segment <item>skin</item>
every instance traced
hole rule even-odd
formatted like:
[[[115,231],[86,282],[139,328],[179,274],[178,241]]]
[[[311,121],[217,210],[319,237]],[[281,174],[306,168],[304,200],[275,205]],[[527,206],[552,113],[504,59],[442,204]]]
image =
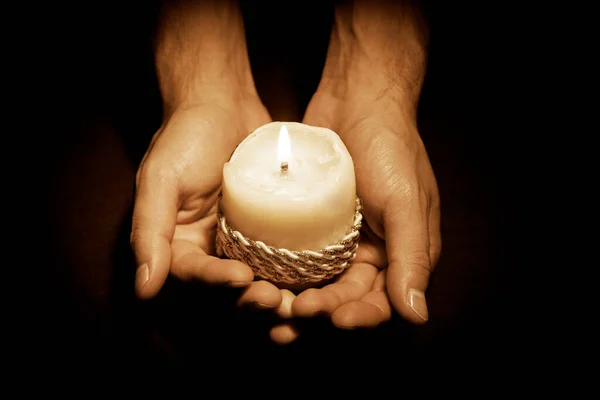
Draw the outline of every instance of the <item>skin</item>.
[[[241,262],[214,258],[214,239],[216,224],[215,201],[221,183],[222,167],[243,137],[270,119],[255,90],[249,66],[241,17],[235,4],[228,2],[172,2],[166,6],[162,15],[156,50],[157,71],[165,107],[165,119],[139,168],[131,241],[138,265],[136,289],[139,298],[155,297],[169,273],[181,279],[197,279],[212,284],[244,287],[238,303],[268,310],[280,318],[269,334],[274,342],[283,344],[293,342],[300,333],[293,321],[298,318],[328,317],[337,326],[344,329],[373,328],[390,319],[395,312],[417,325],[426,322],[429,315],[425,298],[430,276],[441,252],[440,221],[440,203],[436,180],[416,125],[416,111],[426,65],[427,30],[418,10],[406,2],[355,1],[351,4],[337,6],[327,58],[321,82],[308,107],[303,122],[312,125],[327,127],[337,132],[345,143],[355,163],[358,194],[363,203],[364,227],[355,263],[330,284],[294,293],[265,281],[254,281],[251,269]],[[203,53],[202,63],[194,62]]]

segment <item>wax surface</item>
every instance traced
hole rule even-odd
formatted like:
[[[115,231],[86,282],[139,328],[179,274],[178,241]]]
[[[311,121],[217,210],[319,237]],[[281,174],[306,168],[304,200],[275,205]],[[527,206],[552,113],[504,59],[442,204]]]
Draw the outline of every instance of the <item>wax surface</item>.
[[[231,227],[250,239],[262,241],[270,246],[292,250],[319,250],[338,242],[350,231],[354,217],[356,192],[354,168],[351,156],[337,134],[329,129],[289,122],[272,122],[261,127],[247,137],[237,148],[223,170],[223,182],[221,206],[227,222]],[[282,172],[278,151],[279,136],[282,123],[288,129],[291,146],[287,173]]]

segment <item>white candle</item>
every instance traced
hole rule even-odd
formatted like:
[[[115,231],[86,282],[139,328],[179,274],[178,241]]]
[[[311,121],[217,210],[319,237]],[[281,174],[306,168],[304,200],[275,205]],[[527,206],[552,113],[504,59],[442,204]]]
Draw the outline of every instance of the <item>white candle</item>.
[[[354,223],[356,192],[354,166],[350,154],[338,135],[329,129],[290,122],[273,122],[260,127],[242,141],[224,167],[222,191],[221,208],[228,225],[248,238],[263,242],[269,246],[291,250],[319,250],[342,240]]]

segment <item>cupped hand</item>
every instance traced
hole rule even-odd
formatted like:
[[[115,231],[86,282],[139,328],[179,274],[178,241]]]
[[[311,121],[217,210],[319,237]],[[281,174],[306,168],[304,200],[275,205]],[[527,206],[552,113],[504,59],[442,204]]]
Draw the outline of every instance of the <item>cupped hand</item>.
[[[300,319],[315,318],[331,318],[334,325],[344,329],[367,328],[374,327],[391,318],[392,310],[384,290],[386,277],[383,269],[386,264],[385,257],[379,249],[381,240],[375,237],[366,226],[361,234],[360,245],[357,250],[356,257],[348,268],[325,285],[318,288],[310,288],[294,293],[287,290],[282,290],[282,304],[276,308],[277,315],[282,319],[270,331],[271,340],[280,344],[287,344],[297,339],[301,333],[296,322]]]
[[[431,273],[439,258],[441,250],[440,217],[440,202],[437,184],[427,153],[417,130],[414,114],[403,109],[402,105],[388,99],[366,102],[341,100],[327,93],[317,93],[312,99],[303,122],[312,125],[328,127],[341,136],[353,158],[356,170],[357,192],[363,203],[363,230],[356,260],[334,283],[318,289],[310,289],[296,296],[291,308],[294,316],[299,317],[321,314],[329,315],[336,326],[343,328],[373,327],[390,319],[393,309],[407,320],[417,324],[425,323],[429,317],[425,295]]]
[[[252,269],[242,262],[216,257],[215,239],[217,224],[216,200],[221,186],[223,165],[243,138],[259,126],[271,120],[260,101],[239,105],[234,102],[196,105],[178,109],[169,115],[154,136],[137,172],[135,204],[132,224],[131,241],[138,267],[136,275],[136,294],[143,299],[152,298],[159,292],[169,274],[181,280],[196,280],[210,284],[244,288],[238,300],[238,305],[270,310],[277,322],[271,333],[271,338],[278,343],[288,343],[299,337],[295,326],[286,322],[293,317],[292,303],[296,296],[293,292],[263,280],[255,280]],[[330,287],[344,287],[344,278],[354,286],[354,271],[360,271],[362,267],[358,263],[356,268],[345,274],[338,284]]]
[[[417,323],[426,322],[428,315],[424,295],[431,271],[438,259],[441,248],[439,225],[439,201],[436,182],[423,145],[413,124],[400,116],[395,117],[364,108],[342,107],[337,99],[316,94],[311,102],[304,123],[328,127],[341,134],[354,160],[357,176],[357,189],[363,203],[363,230],[357,256],[352,265],[331,283],[318,289],[307,289],[296,296],[291,290],[279,289],[269,282],[254,279],[252,270],[244,263],[215,257],[214,239],[216,231],[216,201],[222,178],[222,167],[236,146],[250,132],[270,119],[260,102],[228,107],[204,104],[173,112],[156,134],[139,168],[131,240],[138,265],[136,290],[140,298],[152,298],[160,289],[169,273],[181,279],[196,279],[212,284],[246,287],[239,300],[239,305],[252,304],[259,308],[271,309],[284,321],[271,328],[271,338],[278,343],[290,343],[300,335],[291,318],[328,315],[336,326],[347,329],[376,326],[392,317],[392,307],[407,319]]]
[[[239,142],[249,133],[261,125],[270,121],[270,116],[259,100],[249,101],[223,100],[221,96],[218,100],[179,108],[170,113],[154,137],[140,165],[136,178],[136,190],[131,237],[131,242],[137,263],[136,292],[139,297],[145,299],[155,296],[160,290],[169,274],[183,280],[198,280],[209,284],[226,285],[233,287],[245,287],[240,300],[249,299],[266,308],[278,307],[281,302],[281,294],[275,286],[263,281],[254,281],[254,275],[250,267],[238,261],[222,259],[215,256],[216,212],[216,202],[222,179],[222,168]]]

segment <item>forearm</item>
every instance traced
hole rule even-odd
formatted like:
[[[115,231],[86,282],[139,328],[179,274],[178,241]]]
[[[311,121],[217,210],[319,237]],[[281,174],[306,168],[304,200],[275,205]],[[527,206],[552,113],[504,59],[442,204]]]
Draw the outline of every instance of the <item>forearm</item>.
[[[415,1],[381,1],[357,0],[336,6],[335,19],[325,66],[319,90],[327,91],[337,99],[353,101],[359,99],[373,102],[382,99],[392,99],[415,112],[425,74],[427,55],[428,29],[422,14]]]
[[[257,96],[252,76],[248,57],[242,16],[237,1],[203,1],[184,0],[182,1],[164,1],[161,9],[154,47],[156,68],[162,98],[167,112],[178,107],[201,103],[209,100],[213,102],[235,96],[240,99]]]

